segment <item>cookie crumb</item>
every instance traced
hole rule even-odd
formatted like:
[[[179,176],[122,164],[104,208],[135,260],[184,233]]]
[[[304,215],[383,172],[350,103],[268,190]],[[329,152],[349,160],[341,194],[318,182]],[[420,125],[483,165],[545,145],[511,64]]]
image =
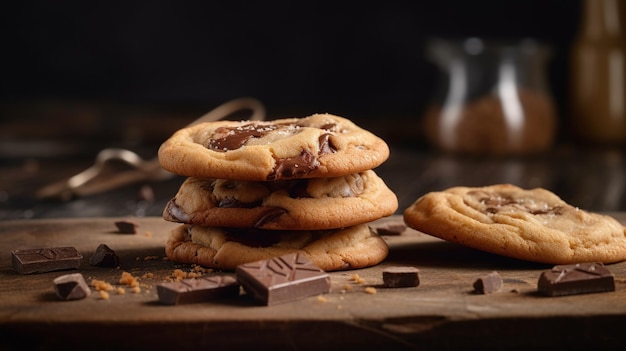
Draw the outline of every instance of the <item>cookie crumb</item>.
[[[109,291],[114,290],[114,288],[111,284],[106,282],[102,280],[93,279],[91,282],[91,284],[97,292],[98,291]]]
[[[128,285],[132,287],[138,287],[139,283],[136,277],[132,276],[129,272],[123,271],[119,283],[124,285]]]
[[[116,289],[116,293],[119,295],[123,295],[125,294],[125,290],[121,287],[119,287]]]
[[[110,296],[106,291],[102,290],[100,290],[99,293],[101,299],[104,300],[108,300]]]
[[[377,290],[373,287],[367,287],[364,289],[365,293],[369,294],[373,294],[372,295],[377,293]]]
[[[179,281],[183,279],[187,278],[187,273],[180,269],[175,269],[172,273],[172,279]]]
[[[352,275],[351,280],[359,284],[363,284],[365,283],[365,279],[362,278],[357,274],[356,273]]]
[[[317,298],[318,301],[324,303],[326,303],[328,301],[327,298],[321,295],[318,295]]]

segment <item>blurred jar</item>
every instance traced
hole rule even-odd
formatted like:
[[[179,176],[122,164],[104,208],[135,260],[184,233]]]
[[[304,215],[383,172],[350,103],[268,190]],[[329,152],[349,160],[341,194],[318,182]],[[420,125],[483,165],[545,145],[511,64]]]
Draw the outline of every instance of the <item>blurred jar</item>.
[[[424,130],[426,138],[434,145],[443,150],[460,153],[498,155],[535,153],[547,150],[552,146],[556,134],[557,118],[553,99],[547,87],[546,70],[550,54],[549,48],[528,38],[515,43],[503,42],[487,42],[478,38],[469,38],[461,41],[454,41],[439,39],[432,40],[427,47],[428,56],[442,71],[440,84],[424,117]]]
[[[624,25],[626,6],[626,0],[585,0],[582,4],[581,25],[571,51],[570,113],[575,134],[578,139],[600,145],[626,145],[626,35]]]

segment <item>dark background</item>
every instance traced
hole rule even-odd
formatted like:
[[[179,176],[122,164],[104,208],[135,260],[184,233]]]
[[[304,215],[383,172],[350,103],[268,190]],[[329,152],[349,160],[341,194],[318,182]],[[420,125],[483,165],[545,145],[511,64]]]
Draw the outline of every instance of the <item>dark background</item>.
[[[3,58],[0,102],[5,106],[30,106],[52,101],[57,103],[56,116],[41,109],[4,109],[2,120],[34,118],[47,119],[58,117],[58,105],[80,102],[120,104],[124,106],[160,106],[164,108],[206,111],[232,98],[251,96],[265,102],[270,117],[304,116],[316,112],[335,113],[363,123],[373,120],[399,121],[419,117],[432,93],[438,72],[424,57],[425,41],[432,37],[536,38],[553,46],[554,52],[548,68],[549,83],[563,118],[566,99],[568,51],[579,24],[580,2],[568,0],[507,0],[443,1],[337,1],[331,2],[273,1],[20,1],[2,5]]]
[[[399,212],[424,193],[457,185],[476,186],[507,182],[530,188],[539,186],[552,190],[574,205],[590,210],[621,211],[626,209],[624,158],[620,153],[581,152],[568,143],[567,98],[569,51],[581,21],[581,0],[540,0],[340,1],[329,2],[275,1],[17,1],[3,4],[0,13],[2,53],[0,88],[0,219],[86,216],[159,215],[182,181],[179,177],[166,182],[142,182],[110,192],[61,202],[36,199],[33,192],[54,181],[62,181],[92,165],[100,149],[111,147],[127,147],[147,159],[155,157],[158,146],[178,128],[228,100],[246,96],[258,98],[267,106],[268,118],[301,117],[318,112],[328,112],[348,117],[384,138],[393,149],[390,159],[376,170],[400,198]],[[503,159],[450,157],[432,152],[419,136],[419,122],[441,75],[425,57],[426,42],[433,37],[463,38],[472,36],[494,39],[536,38],[554,48],[547,72],[550,88],[558,107],[562,143],[549,152],[520,159]],[[153,187],[154,199],[147,202],[143,186]]]

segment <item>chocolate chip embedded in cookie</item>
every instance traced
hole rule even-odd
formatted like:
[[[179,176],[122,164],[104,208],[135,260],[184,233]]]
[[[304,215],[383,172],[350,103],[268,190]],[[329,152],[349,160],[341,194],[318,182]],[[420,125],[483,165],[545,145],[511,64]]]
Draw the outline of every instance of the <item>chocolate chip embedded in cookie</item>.
[[[333,271],[362,268],[375,265],[384,260],[388,253],[387,243],[368,226],[363,224],[341,229],[314,231],[272,231],[264,230],[203,227],[184,224],[172,229],[166,244],[166,254],[169,259],[177,263],[197,264],[214,269],[233,270],[240,264],[269,259],[291,253],[303,253],[320,268],[326,271]]]
[[[363,172],[340,177],[267,182],[242,181],[226,179],[202,179],[190,177],[181,186],[175,197],[169,201],[164,210],[163,215],[166,220],[183,223],[217,227],[246,227],[279,230],[314,230],[346,227],[375,220],[393,214],[397,209],[398,204],[396,196],[374,172],[370,170]]]
[[[305,118],[292,118],[269,121],[220,121],[203,123],[179,130],[161,145],[159,152],[159,161],[164,169],[180,175],[202,178],[214,178],[259,181],[322,177],[335,177],[360,172],[377,167],[389,157],[389,146],[380,138],[356,125],[348,119],[329,114],[316,114]]]
[[[526,190],[507,183],[483,187],[455,187],[439,192],[432,192],[424,195],[404,211],[404,219],[408,226],[419,231],[473,248],[513,258],[548,264],[564,264],[593,261],[607,263],[626,260],[626,230],[621,223],[609,216],[584,211],[570,205],[548,190],[540,188]]]

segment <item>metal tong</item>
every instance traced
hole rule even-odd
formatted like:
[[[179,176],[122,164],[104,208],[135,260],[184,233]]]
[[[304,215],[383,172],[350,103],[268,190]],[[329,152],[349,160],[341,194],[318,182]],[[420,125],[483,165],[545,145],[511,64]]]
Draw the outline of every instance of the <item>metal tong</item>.
[[[81,172],[64,180],[55,182],[43,187],[36,192],[36,197],[41,199],[48,198],[56,198],[67,199],[75,197],[86,196],[108,191],[129,184],[142,181],[160,181],[174,178],[174,174],[163,169],[160,165],[157,157],[147,160],[142,159],[139,155],[130,150],[117,148],[107,148],[100,151],[97,155],[93,165]],[[229,101],[215,108],[186,126],[189,127],[200,123],[221,120],[241,110],[248,110],[252,112],[250,120],[265,120],[265,107],[259,100],[252,98],[237,98]],[[113,162],[126,164],[126,170],[112,170],[110,166]]]

